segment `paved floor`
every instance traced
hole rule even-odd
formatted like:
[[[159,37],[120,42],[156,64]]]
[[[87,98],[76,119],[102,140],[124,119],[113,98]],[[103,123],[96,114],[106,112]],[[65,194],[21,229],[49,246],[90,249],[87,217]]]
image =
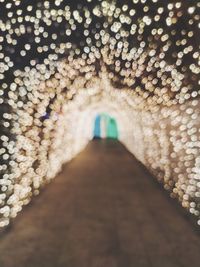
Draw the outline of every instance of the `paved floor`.
[[[152,178],[124,148],[121,144],[113,141],[93,141],[88,146],[75,160],[65,166],[62,173],[58,176],[56,180],[46,187],[40,195],[34,199],[30,205],[15,219],[10,229],[0,237],[0,267],[191,267],[200,267],[200,238],[197,232],[184,214],[162,190]]]

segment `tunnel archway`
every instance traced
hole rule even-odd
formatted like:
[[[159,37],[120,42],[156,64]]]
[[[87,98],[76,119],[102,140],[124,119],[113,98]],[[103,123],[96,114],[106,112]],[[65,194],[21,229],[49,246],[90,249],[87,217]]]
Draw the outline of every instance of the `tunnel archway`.
[[[96,138],[104,138],[102,137],[113,139],[118,139],[119,135],[118,130],[118,126],[117,122],[115,118],[110,116],[108,113],[101,113],[103,114],[98,114],[95,119],[94,124],[93,137]],[[105,130],[105,133],[103,133],[103,130]]]
[[[2,108],[2,128],[0,142],[4,146],[1,150],[2,162],[0,168],[2,179],[0,198],[2,205],[0,220],[0,227],[8,224],[11,217],[15,217],[23,205],[29,202],[33,193],[38,194],[40,187],[55,176],[64,162],[68,161],[81,151],[92,137],[93,116],[104,111],[109,107],[116,105],[115,111],[120,141],[161,181],[174,198],[179,199],[184,207],[197,217],[200,225],[200,206],[199,177],[200,161],[199,148],[199,79],[199,49],[196,44],[199,40],[199,32],[198,1],[192,4],[183,0],[177,2],[136,0],[128,5],[121,5],[120,1],[81,1],[81,5],[70,0],[66,1],[56,1],[55,5],[47,1],[20,4],[21,1],[14,1],[13,7],[17,10],[16,19],[10,9],[12,4],[1,1],[3,35],[0,39],[2,50],[1,56],[2,60],[0,78],[3,82],[0,92]],[[101,110],[91,110],[91,104],[100,102]],[[115,128],[113,121],[109,127],[109,132]],[[181,29],[180,34],[176,34],[176,29]]]

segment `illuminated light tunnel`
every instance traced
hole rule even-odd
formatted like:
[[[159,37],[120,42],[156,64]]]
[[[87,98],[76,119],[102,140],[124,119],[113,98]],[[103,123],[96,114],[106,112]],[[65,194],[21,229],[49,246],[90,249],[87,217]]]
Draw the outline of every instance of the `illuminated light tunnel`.
[[[109,116],[109,114],[104,113],[96,116],[94,124],[94,138],[107,138],[118,139],[118,130],[117,123],[115,119]],[[103,129],[105,133],[103,135]]]
[[[169,193],[171,197],[177,200],[195,219],[200,226],[200,77],[200,14],[200,2],[195,0],[164,1],[160,0],[80,0],[32,1],[20,0],[10,1],[0,0],[0,7],[0,79],[1,83],[0,92],[1,115],[0,152],[0,228],[7,226],[10,222],[34,196],[39,194],[40,188],[50,182],[61,170],[63,165],[84,149],[94,136],[102,136],[101,122],[103,113],[109,121],[106,125],[106,137],[118,139],[157,179]],[[94,130],[94,123],[98,125]]]

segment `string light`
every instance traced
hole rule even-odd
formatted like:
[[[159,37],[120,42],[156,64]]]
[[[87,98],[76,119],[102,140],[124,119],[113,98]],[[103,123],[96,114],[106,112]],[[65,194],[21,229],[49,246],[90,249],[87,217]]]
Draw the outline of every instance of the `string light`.
[[[109,1],[84,0],[77,4],[74,0],[64,1],[36,1],[29,3],[18,0],[10,2],[0,0],[0,26],[2,33],[0,37],[0,80],[2,81],[0,90],[1,118],[0,152],[1,156],[0,169],[1,174],[0,185],[0,227],[6,226],[31,199],[33,194],[38,194],[41,187],[54,178],[64,163],[74,157],[82,150],[92,137],[92,122],[97,112],[108,112],[117,118],[119,125],[119,134],[121,142],[161,181],[172,197],[177,198],[192,214],[196,215],[200,225],[200,148],[198,120],[200,113],[199,97],[200,91],[199,85],[200,63],[199,43],[200,5],[198,1],[166,1],[157,0]]]

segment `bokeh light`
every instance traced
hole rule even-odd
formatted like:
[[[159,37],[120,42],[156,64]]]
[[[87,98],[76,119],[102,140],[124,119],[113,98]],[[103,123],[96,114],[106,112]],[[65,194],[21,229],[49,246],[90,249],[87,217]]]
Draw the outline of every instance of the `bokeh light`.
[[[188,211],[196,216],[200,226],[200,132],[199,128],[200,108],[200,54],[199,50],[200,26],[200,2],[195,0],[188,1],[139,0],[110,1],[84,0],[80,1],[70,0],[42,1],[0,0],[0,76],[1,84],[0,93],[1,115],[0,152],[1,156],[0,167],[1,176],[0,183],[0,228],[8,225],[11,218],[15,217],[24,205],[28,204],[33,196],[38,194],[40,188],[51,180],[60,171],[63,164],[77,155],[86,145],[92,137],[92,121],[97,113],[106,111],[114,115],[119,123],[119,133],[121,142],[151,171],[170,193],[171,197],[177,198]]]

